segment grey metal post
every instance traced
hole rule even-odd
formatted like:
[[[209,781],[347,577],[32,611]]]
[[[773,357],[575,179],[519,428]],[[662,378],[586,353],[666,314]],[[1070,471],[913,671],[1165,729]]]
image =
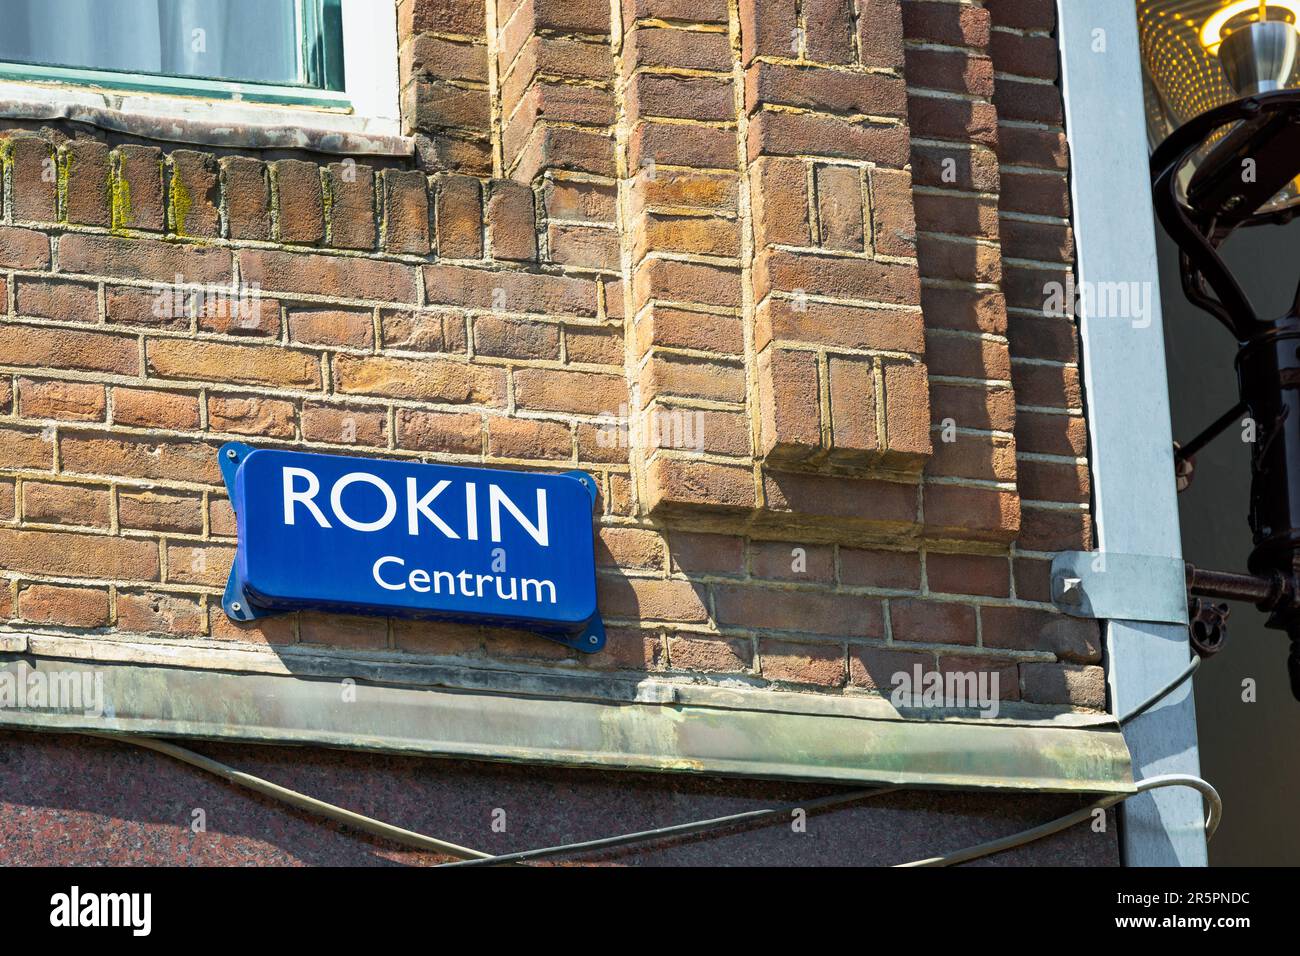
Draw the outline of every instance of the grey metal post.
[[[1067,136],[1070,145],[1073,211],[1080,287],[1103,282],[1150,283],[1150,313],[1141,319],[1081,314],[1082,354],[1098,542],[1101,551],[1181,559],[1154,229],[1147,158],[1135,0],[1057,0]],[[1170,788],[1128,800],[1121,809],[1122,851],[1126,865],[1206,865],[1201,797],[1194,791]],[[1189,661],[1188,634],[1182,626],[1113,620],[1105,624],[1111,698],[1117,715],[1126,712],[1179,673]],[[1137,778],[1172,772],[1200,774],[1192,690],[1187,684],[1125,729]]]

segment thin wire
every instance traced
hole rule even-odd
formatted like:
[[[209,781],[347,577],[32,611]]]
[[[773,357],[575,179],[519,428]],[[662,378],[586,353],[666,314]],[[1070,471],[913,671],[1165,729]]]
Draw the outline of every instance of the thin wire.
[[[738,813],[720,817],[585,841],[510,853],[491,857],[441,864],[446,867],[487,866],[528,861],[567,854],[628,845],[695,833],[740,823],[755,822],[770,818],[787,815],[798,810],[814,811],[838,806],[897,791],[902,788],[888,787],[853,792],[775,807]]]
[[[86,736],[128,743],[158,752],[280,801],[361,830],[419,849],[430,850],[464,859],[488,858],[489,854],[398,827],[315,798],[237,769],[182,747],[154,738],[86,732]]]
[[[83,732],[87,736],[130,743],[163,754],[299,808],[405,845],[455,856],[459,862],[443,866],[494,865],[517,865],[531,860],[694,834],[791,813],[795,810],[821,810],[905,789],[890,787],[854,791],[798,803],[591,840],[498,855],[493,855],[401,828],[295,791],[179,746],[153,738],[90,732]],[[909,863],[900,866],[945,866],[989,855],[1044,838],[1085,820],[1098,809],[1105,809],[1131,798],[1135,794],[1110,795],[1084,808],[1040,826],[947,855]],[[1206,822],[1207,840],[1214,835],[1223,808],[1217,791],[1204,779],[1188,775],[1169,774],[1151,778],[1137,783],[1137,794],[1165,786],[1190,786],[1200,790],[1211,807]],[[1139,716],[1189,678],[1198,669],[1200,658],[1195,655],[1184,671],[1118,721],[1121,725]]]
[[[1104,810],[1144,792],[1169,786],[1190,786],[1201,792],[1209,806],[1205,828],[1207,841],[1212,837],[1221,819],[1222,803],[1217,791],[1204,779],[1190,775],[1168,774],[1146,779],[1137,783],[1137,793],[1111,795],[1077,811],[1036,827],[1005,837],[990,841],[941,856],[895,865],[902,868],[917,867],[945,867],[992,855],[1030,843],[1062,831],[1089,818],[1098,810]]]
[[[1123,725],[1144,713],[1180,685],[1197,671],[1201,661],[1200,656],[1194,654],[1188,665],[1179,675],[1124,716],[1120,718],[1118,722]]]

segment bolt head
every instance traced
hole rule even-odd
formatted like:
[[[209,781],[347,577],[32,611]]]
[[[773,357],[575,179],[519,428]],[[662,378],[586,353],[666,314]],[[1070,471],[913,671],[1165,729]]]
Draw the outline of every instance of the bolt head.
[[[232,602],[231,607],[232,611],[238,613],[242,611],[242,604],[239,602]]]
[[[226,452],[226,457],[231,460],[235,460],[237,457],[237,452],[233,449],[228,449]]]
[[[1057,600],[1064,604],[1076,606],[1082,603],[1083,595],[1081,578],[1069,576],[1060,576],[1055,579]]]

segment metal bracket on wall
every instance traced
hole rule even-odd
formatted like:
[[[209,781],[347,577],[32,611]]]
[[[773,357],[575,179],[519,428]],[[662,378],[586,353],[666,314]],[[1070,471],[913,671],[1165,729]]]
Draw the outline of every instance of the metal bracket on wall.
[[[1188,625],[1185,565],[1183,561],[1166,557],[1097,551],[1093,552],[1062,552],[1054,558],[1051,570],[1053,603],[1063,612],[1075,617]]]

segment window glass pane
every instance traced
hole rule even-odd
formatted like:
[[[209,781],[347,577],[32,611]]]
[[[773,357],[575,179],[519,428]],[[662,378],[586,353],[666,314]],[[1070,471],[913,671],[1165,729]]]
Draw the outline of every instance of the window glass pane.
[[[313,14],[321,0],[11,0],[0,0],[0,61],[86,69],[294,85],[316,85],[304,60],[298,9],[303,7],[307,29],[318,30],[321,18]],[[318,47],[322,38],[311,36],[308,45]]]

